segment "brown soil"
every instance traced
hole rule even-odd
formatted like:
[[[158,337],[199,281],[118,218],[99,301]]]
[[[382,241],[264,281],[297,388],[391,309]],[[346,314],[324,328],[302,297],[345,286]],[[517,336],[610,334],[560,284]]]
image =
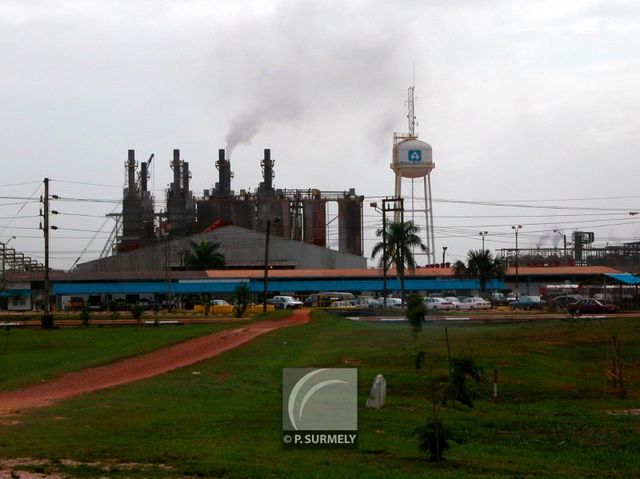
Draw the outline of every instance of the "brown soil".
[[[111,364],[70,373],[55,379],[15,391],[0,393],[0,414],[6,415],[37,407],[47,406],[57,401],[86,393],[142,380],[202,361],[239,346],[250,341],[256,337],[279,328],[303,324],[310,320],[309,310],[296,310],[288,319],[257,322],[243,327],[219,332],[214,334],[189,340],[173,346]]]

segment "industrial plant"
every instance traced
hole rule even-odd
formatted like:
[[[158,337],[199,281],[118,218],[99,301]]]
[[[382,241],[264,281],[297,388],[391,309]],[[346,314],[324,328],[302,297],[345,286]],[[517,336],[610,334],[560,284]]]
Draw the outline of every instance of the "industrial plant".
[[[273,237],[273,265],[281,268],[366,267],[366,260],[363,256],[363,196],[358,196],[353,188],[342,191],[321,191],[315,188],[301,189],[278,189],[274,188],[275,168],[270,149],[265,149],[260,164],[263,180],[254,191],[241,190],[236,193],[232,188],[233,173],[224,149],[219,150],[215,166],[218,171],[218,180],[211,189],[204,190],[201,197],[196,197],[190,188],[191,173],[188,162],[180,160],[180,150],[175,149],[170,167],[173,171],[173,180],[166,190],[166,211],[155,211],[154,198],[148,187],[152,155],[148,161],[137,164],[134,150],[129,150],[125,164],[126,184],[123,190],[122,213],[110,215],[116,220],[116,226],[99,259],[78,265],[79,271],[135,271],[143,264],[145,270],[184,269],[183,254],[189,250],[191,240],[213,240],[221,242],[221,252],[226,256],[228,268],[257,268],[263,266],[264,260],[260,248],[243,248],[238,239],[260,241],[268,231]],[[327,248],[327,224],[335,220],[338,225],[338,251]],[[337,203],[337,218],[328,219],[327,202]]]

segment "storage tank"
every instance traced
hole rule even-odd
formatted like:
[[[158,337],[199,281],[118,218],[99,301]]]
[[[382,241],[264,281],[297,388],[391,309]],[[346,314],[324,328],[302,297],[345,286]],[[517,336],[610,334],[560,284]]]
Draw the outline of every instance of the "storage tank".
[[[432,148],[428,143],[415,139],[410,139],[399,142],[393,149],[393,162],[391,166],[394,172],[405,178],[416,178],[426,176],[435,166],[432,159]]]
[[[308,199],[303,201],[303,227],[304,243],[312,244],[326,248],[326,201],[319,199]]]
[[[349,197],[338,199],[339,245],[339,251],[360,256],[363,254],[362,233],[362,207],[363,197]]]

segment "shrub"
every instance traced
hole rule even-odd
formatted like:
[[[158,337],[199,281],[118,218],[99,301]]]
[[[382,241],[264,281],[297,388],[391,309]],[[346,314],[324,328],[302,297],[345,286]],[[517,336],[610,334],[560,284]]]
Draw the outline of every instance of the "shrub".
[[[452,433],[438,420],[428,420],[426,423],[414,429],[413,435],[418,437],[418,447],[421,452],[429,455],[429,461],[440,461],[444,459],[443,454],[445,450],[450,448],[448,440],[454,439]]]
[[[406,315],[412,330],[413,339],[415,344],[418,335],[421,331],[427,310],[422,297],[417,294],[412,294],[408,299]]]
[[[234,313],[237,318],[243,317],[247,309],[250,302],[251,297],[251,293],[249,287],[246,283],[241,283],[235,288],[233,296],[234,308]]]
[[[445,390],[443,404],[450,400],[452,404],[456,401],[466,405],[470,408],[474,408],[473,400],[477,398],[477,394],[468,387],[466,381],[467,376],[471,377],[476,383],[484,382],[483,372],[482,368],[476,365],[472,357],[467,357],[455,358],[452,359],[452,369],[450,381]]]
[[[132,306],[130,310],[131,314],[134,319],[139,320],[141,319],[144,313],[144,309],[142,305],[136,304]]]
[[[41,318],[41,324],[43,329],[53,329],[54,325],[54,315],[51,313],[45,313]]]
[[[80,318],[83,326],[87,327],[90,326],[91,317],[91,313],[89,309],[85,307],[81,312],[80,314]]]

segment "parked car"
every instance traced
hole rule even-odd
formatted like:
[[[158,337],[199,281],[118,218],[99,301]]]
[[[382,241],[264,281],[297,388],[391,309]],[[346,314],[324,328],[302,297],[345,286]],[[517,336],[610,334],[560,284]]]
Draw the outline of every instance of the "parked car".
[[[441,297],[428,297],[424,300],[427,310],[436,311],[448,311],[454,309],[454,306],[452,302],[445,299]]]
[[[230,305],[226,300],[220,299],[214,299],[210,300],[210,305],[213,306],[225,306]]]
[[[493,307],[500,306],[509,306],[510,302],[507,298],[503,293],[495,292],[493,293],[492,293],[489,299]]]
[[[520,296],[519,298],[511,303],[511,308],[514,310],[520,309],[525,310],[529,310],[536,309],[543,310],[546,305],[546,301],[542,300],[537,296]]]
[[[573,314],[594,313],[614,313],[618,312],[620,308],[616,305],[612,304],[604,304],[596,299],[586,298],[570,304],[567,307],[567,311]]]
[[[306,297],[304,301],[304,307],[320,307],[324,308],[335,307],[342,307],[356,303],[355,297],[352,293],[346,292],[319,292],[321,293],[312,294]]]
[[[135,304],[145,310],[151,310],[153,307],[153,303],[150,299],[144,298],[140,298]]]
[[[357,306],[364,307],[371,309],[375,309],[383,307],[382,301],[369,296],[361,296],[357,298]]]
[[[386,300],[386,308],[390,308],[394,309],[398,308],[402,308],[402,300],[399,298],[388,297]],[[383,308],[384,306],[384,300],[382,300],[383,302]]]
[[[447,301],[451,302],[453,306],[453,309],[457,311],[462,310],[471,310],[472,308],[472,304],[468,302],[466,303],[461,301],[459,298],[455,297],[445,297],[444,299]]]
[[[577,295],[573,296],[569,295],[561,295],[563,296],[558,296],[549,300],[549,307],[557,310],[561,310],[566,309],[569,304],[574,303],[583,298]]]
[[[267,304],[273,305],[276,309],[285,309],[285,301],[281,298],[272,298],[267,300]]]
[[[274,296],[272,299],[282,303],[282,309],[292,309],[301,308],[303,305],[303,303],[292,296]],[[277,306],[276,307],[278,310]]]
[[[84,299],[81,297],[71,297],[65,306],[64,310],[73,311],[79,311],[84,309],[85,305]]]
[[[491,303],[482,298],[478,297],[466,297],[460,302],[465,303],[470,305],[469,310],[487,310],[491,308]]]

